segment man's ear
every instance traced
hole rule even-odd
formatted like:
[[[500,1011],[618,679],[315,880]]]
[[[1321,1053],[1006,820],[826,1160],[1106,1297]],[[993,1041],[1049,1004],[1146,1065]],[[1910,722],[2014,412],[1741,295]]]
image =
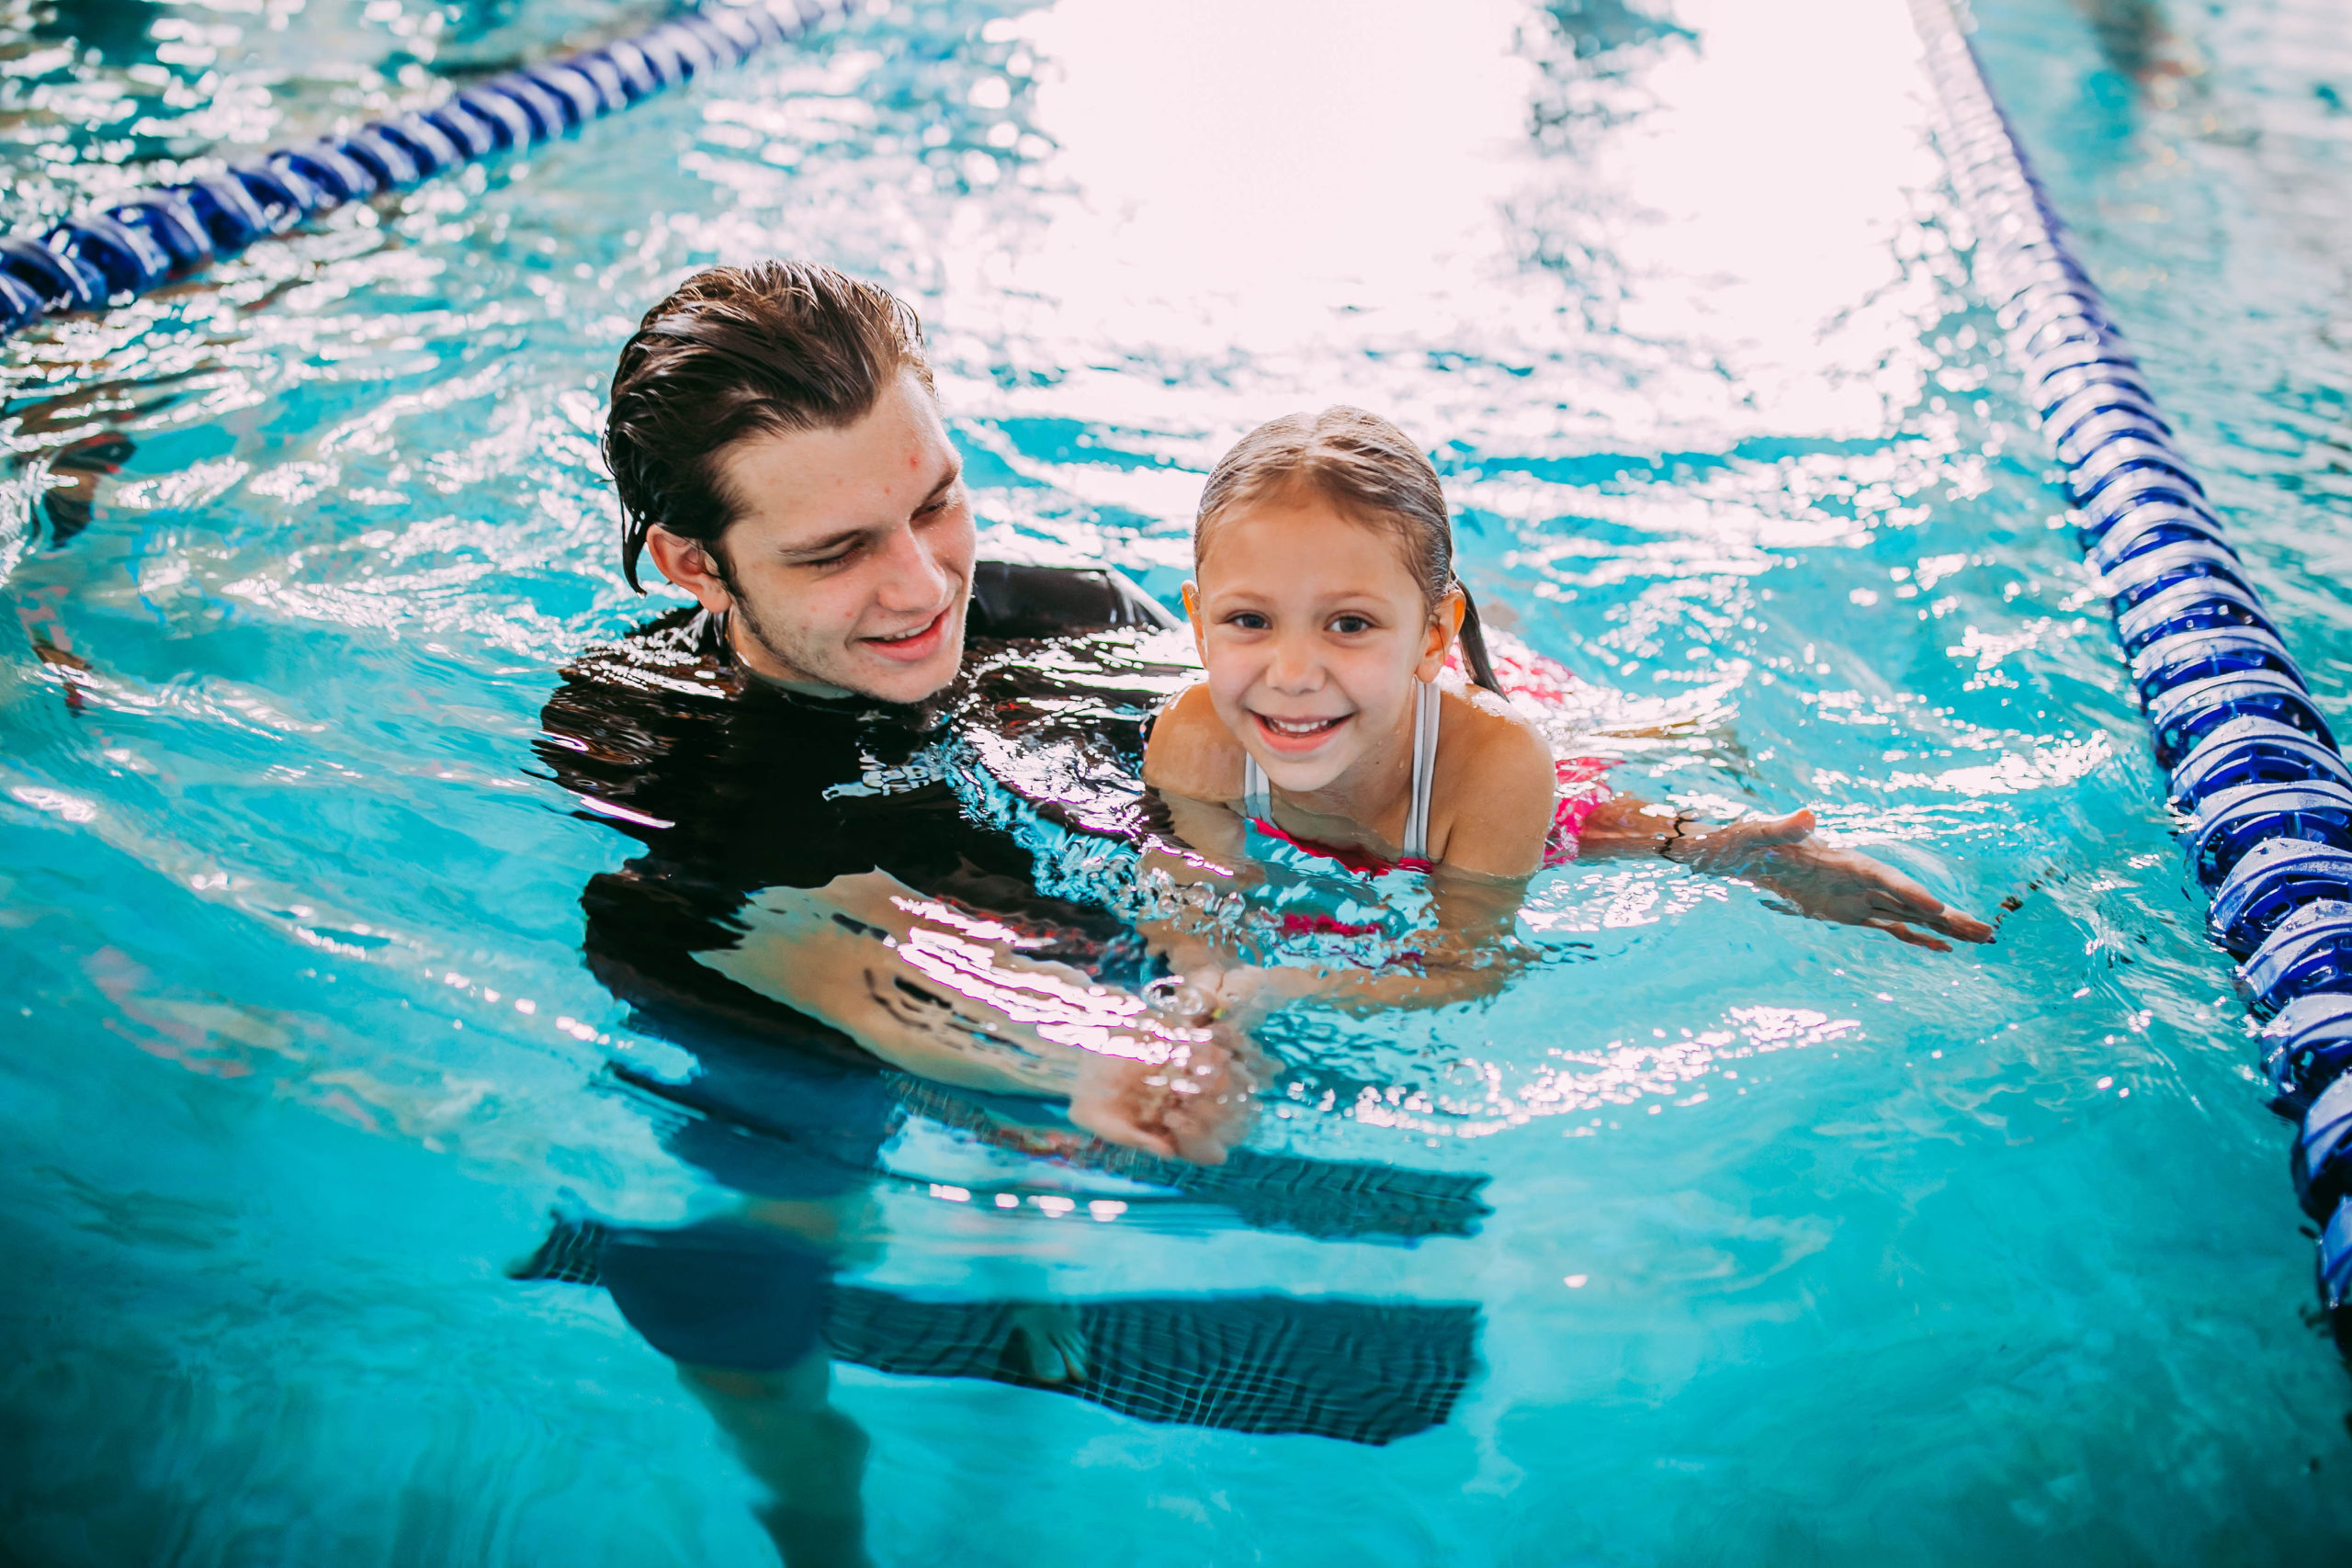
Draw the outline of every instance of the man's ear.
[[[1467,599],[1459,588],[1450,592],[1436,606],[1428,632],[1423,656],[1415,668],[1416,678],[1425,682],[1435,680],[1442,669],[1447,656],[1464,621]]]
[[[707,546],[655,525],[647,531],[646,550],[664,578],[692,594],[704,609],[714,614],[724,613],[732,607],[732,598]]]

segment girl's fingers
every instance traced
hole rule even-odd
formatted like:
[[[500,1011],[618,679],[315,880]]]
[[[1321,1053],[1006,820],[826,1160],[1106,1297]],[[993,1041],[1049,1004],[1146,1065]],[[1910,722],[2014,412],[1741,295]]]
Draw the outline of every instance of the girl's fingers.
[[[1945,906],[1928,922],[1938,930],[1961,940],[1977,943],[1988,943],[1994,939],[1994,928],[1986,922]]]
[[[1926,925],[1946,934],[1974,942],[1990,942],[1994,928],[1928,895],[1917,899],[1905,899],[1899,902],[1878,897],[1871,900],[1872,912],[1879,916]]]
[[[1897,874],[1889,878],[1889,889],[1907,907],[1924,915],[1932,915],[1946,908],[1941,900],[1918,883]]]
[[[1939,952],[1951,952],[1949,944],[1936,938],[1913,930],[1900,920],[1889,919],[1874,919],[1865,923],[1870,926],[1885,931],[1906,943]]]

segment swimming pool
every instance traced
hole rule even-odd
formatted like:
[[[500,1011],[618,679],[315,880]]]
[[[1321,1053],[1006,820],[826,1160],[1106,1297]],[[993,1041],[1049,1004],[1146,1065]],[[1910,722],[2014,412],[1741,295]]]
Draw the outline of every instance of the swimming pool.
[[[1146,1204],[1094,1220],[1089,1179],[1038,1163],[1012,1212],[933,1193],[989,1164],[933,1124],[894,1146],[860,1280],[911,1294],[1280,1292],[1476,1305],[1482,1372],[1442,1427],[1384,1448],[1144,1424],[1045,1393],[841,1368],[837,1399],[875,1438],[865,1485],[877,1561],[1187,1562],[2261,1562],[2345,1537],[2343,1373],[2307,1320],[2310,1260],[2224,962],[2205,945],[2106,626],[1952,231],[1902,7],[1838,0],[1787,14],[1691,4],[1666,21],[1611,6],[1197,6],[1137,23],[1113,5],[895,6],[546,150],[259,249],[191,289],[11,344],[7,440],[28,453],[121,430],[137,444],[81,527],[22,528],[32,475],[15,473],[6,587],[26,635],[0,668],[0,955],[17,1013],[0,1055],[10,1271],[2,1516],[28,1562],[765,1562],[744,1482],[701,1410],[597,1292],[503,1280],[558,1201],[660,1222],[718,1201],[601,1077],[607,1061],[662,1057],[580,964],[579,890],[624,851],[537,773],[530,742],[560,664],[644,613],[616,580],[591,437],[613,351],[640,308],[695,264],[781,250],[865,271],[918,299],[997,548],[1105,557],[1171,593],[1201,472],[1258,418],[1343,395],[1386,412],[1440,452],[1482,604],[1676,735],[1634,769],[1710,810],[1815,803],[1830,823],[1984,913],[2015,897],[1996,948],[1942,959],[1766,912],[1753,895],[1647,865],[1570,867],[1539,886],[1527,918],[1555,958],[1485,1012],[1293,1025],[1263,1150],[1489,1177],[1477,1232],[1401,1244],[1255,1228],[1210,1205]],[[2052,8],[1982,6],[1987,63],[2332,714],[2346,711],[2343,250],[2345,24],[2309,0],[2149,31]],[[11,24],[9,229],[168,173],[152,163],[229,139],[276,140],[649,9],[371,3],[250,14],[193,6],[76,6],[82,38]]]

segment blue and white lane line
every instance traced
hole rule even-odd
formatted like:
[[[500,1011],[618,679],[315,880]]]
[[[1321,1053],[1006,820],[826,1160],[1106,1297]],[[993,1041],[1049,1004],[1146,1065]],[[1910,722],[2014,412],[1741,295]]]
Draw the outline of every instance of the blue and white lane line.
[[[2268,1079],[2282,1104],[2302,1118],[2292,1165],[2303,1207],[2321,1226],[2318,1281],[2341,1340],[2352,1346],[2352,1080],[2343,1071],[2352,1061],[2352,773],[2193,469],[2180,452],[2133,355],[1992,94],[1951,0],[1910,0],[1941,105],[1952,179],[1976,231],[1972,270],[1992,301],[2044,432],[2065,471],[2080,542],[2108,596],[2157,759],[2170,770],[2170,803],[2188,818],[2183,835],[2191,871],[2210,891],[2212,936],[2239,960],[2238,988],[2261,1019]]]
[[[795,39],[846,8],[847,0],[732,0],[710,5],[630,38],[514,72],[457,92],[435,108],[399,113],[337,135],[235,159],[220,170],[181,184],[144,190],[103,209],[72,218],[43,235],[0,238],[0,338],[51,315],[106,309],[179,279],[334,207],[409,187],[461,165],[537,145],[673,87],[742,62],[764,47]]]

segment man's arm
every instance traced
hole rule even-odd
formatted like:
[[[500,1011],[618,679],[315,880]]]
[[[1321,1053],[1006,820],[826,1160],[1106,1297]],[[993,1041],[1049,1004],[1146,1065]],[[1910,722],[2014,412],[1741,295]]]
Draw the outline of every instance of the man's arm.
[[[883,872],[837,877],[820,889],[771,888],[754,895],[737,917],[750,928],[735,947],[695,953],[698,961],[740,984],[830,1024],[895,1066],[944,1083],[984,1091],[1069,1097],[1073,1122],[1109,1140],[1173,1156],[1216,1164],[1249,1113],[1249,1075],[1224,1038],[1169,1016],[1139,996],[1093,982],[1073,968],[1021,956],[1018,932],[916,892]]]

